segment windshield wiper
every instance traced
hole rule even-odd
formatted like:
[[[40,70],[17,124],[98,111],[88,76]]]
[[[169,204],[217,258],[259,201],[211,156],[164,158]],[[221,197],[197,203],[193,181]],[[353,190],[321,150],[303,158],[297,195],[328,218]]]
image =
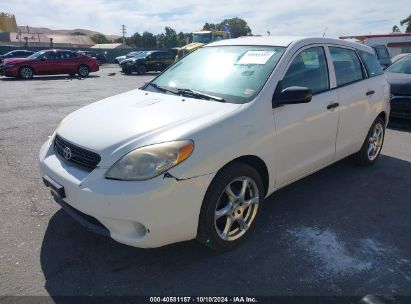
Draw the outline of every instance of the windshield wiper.
[[[176,89],[176,91],[182,95],[190,95],[194,97],[198,97],[203,98],[209,100],[213,100],[221,102],[225,102],[225,100],[223,98],[207,94],[189,89]]]
[[[176,95],[180,95],[180,93],[176,90],[168,89],[158,85],[154,83],[150,83],[146,84],[149,85],[155,88],[160,91],[165,92],[167,92],[172,93]]]

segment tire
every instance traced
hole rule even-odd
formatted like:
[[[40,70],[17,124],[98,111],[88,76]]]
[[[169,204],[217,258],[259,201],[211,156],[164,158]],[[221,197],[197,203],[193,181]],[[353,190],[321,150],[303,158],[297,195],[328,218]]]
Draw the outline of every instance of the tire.
[[[144,66],[146,65],[139,65],[137,68],[137,73],[140,75],[145,74],[147,71],[146,67]]]
[[[361,150],[354,155],[356,161],[359,165],[363,166],[367,166],[375,163],[379,156],[383,146],[385,134],[385,123],[382,118],[378,117],[373,123],[361,148]]]
[[[19,73],[19,77],[23,79],[29,79],[33,78],[34,72],[32,68],[28,66],[24,66],[20,68]]]
[[[197,241],[215,250],[227,250],[236,246],[246,238],[254,226],[257,216],[261,209],[264,196],[264,190],[262,178],[254,168],[247,164],[239,162],[235,162],[221,170],[214,178],[208,188],[204,198],[200,212],[197,236]]]
[[[88,66],[86,65],[80,65],[78,69],[78,75],[83,78],[89,77],[88,76],[90,71],[89,70]]]

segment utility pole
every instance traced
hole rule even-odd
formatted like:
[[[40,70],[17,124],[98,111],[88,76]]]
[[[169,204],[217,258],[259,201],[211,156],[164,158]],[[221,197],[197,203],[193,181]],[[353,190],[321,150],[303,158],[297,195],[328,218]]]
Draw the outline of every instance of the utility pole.
[[[126,31],[126,27],[124,24],[121,26],[122,40],[123,45],[125,42],[125,36],[127,32]]]

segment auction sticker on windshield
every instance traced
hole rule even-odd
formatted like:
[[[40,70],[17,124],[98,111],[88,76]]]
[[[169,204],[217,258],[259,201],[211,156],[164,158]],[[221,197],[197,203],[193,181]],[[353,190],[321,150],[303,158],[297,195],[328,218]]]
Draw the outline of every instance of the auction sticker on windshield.
[[[276,51],[247,51],[241,58],[238,62],[238,64],[258,64],[263,65],[267,63],[267,62],[272,56],[275,52]]]

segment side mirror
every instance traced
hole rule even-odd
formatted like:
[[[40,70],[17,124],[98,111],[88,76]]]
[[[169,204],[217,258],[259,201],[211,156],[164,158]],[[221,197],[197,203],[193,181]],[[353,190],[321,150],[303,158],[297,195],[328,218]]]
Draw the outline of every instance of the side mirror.
[[[46,61],[46,58],[43,56],[38,59],[41,61]]]
[[[280,105],[293,104],[307,103],[311,101],[312,97],[312,90],[306,87],[292,86],[280,91],[281,90],[276,90],[273,97],[273,107]]]

